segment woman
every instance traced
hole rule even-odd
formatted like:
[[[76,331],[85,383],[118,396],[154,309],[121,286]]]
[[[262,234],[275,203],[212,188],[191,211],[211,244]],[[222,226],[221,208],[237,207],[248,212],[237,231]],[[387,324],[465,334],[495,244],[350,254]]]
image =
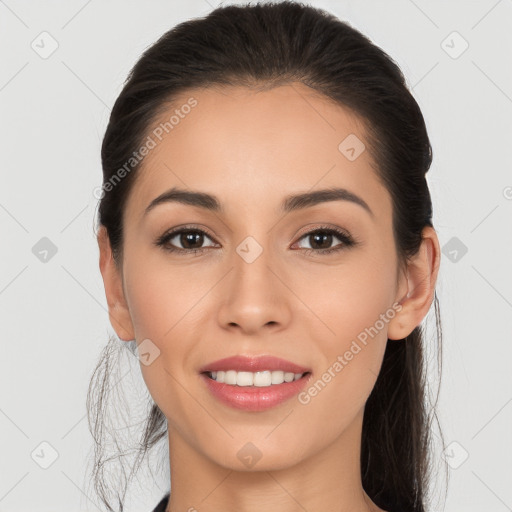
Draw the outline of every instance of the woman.
[[[204,18],[183,22],[162,36],[137,62],[113,108],[102,146],[103,188],[99,209],[100,264],[112,325],[123,344],[137,348],[142,375],[152,399],[139,457],[160,440],[168,438],[171,488],[154,511],[206,510],[271,510],[424,512],[427,500],[431,415],[427,409],[422,322],[434,301],[440,337],[436,283],[440,261],[439,241],[432,224],[432,205],[425,177],[433,156],[423,117],[396,63],[358,31],[324,11],[293,2],[219,7]],[[110,351],[108,347],[96,371],[103,370],[103,385],[92,378],[89,398],[89,416],[100,448]],[[103,453],[97,451],[94,475],[96,489],[110,511]]]

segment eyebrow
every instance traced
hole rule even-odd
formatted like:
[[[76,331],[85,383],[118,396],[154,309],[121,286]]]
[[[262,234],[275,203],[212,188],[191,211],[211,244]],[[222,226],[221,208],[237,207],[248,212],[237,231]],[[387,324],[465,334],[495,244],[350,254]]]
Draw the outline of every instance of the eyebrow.
[[[321,203],[333,201],[348,201],[358,205],[365,209],[374,218],[374,213],[362,198],[350,191],[344,188],[330,188],[315,191],[302,193],[288,196],[284,199],[281,205],[281,212],[286,213],[303,209],[314,206]],[[174,187],[163,193],[151,201],[145,210],[144,215],[157,206],[164,203],[175,202],[202,208],[217,213],[223,213],[223,209],[220,202],[217,197],[206,193],[185,190]]]

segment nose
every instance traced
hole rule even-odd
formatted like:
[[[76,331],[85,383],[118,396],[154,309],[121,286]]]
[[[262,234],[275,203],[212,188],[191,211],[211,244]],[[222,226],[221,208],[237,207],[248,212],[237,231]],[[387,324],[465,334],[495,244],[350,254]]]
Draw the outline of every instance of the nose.
[[[287,327],[291,317],[291,299],[293,295],[286,283],[286,272],[271,256],[270,251],[262,247],[258,248],[253,240],[249,240],[239,246],[231,259],[232,267],[221,283],[221,300],[218,310],[218,320],[221,326],[226,329],[238,329],[247,334],[255,334],[264,329],[278,330]]]

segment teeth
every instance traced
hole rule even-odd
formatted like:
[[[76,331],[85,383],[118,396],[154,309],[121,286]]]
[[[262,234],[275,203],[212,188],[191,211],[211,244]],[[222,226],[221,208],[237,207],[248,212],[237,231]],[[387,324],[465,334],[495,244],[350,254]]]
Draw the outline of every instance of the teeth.
[[[291,372],[275,371],[246,372],[244,371],[238,372],[234,370],[224,371],[210,372],[211,379],[218,381],[217,382],[231,385],[246,386],[267,387],[272,385],[281,384],[284,382],[291,382],[302,377],[305,374],[299,373],[295,374]]]

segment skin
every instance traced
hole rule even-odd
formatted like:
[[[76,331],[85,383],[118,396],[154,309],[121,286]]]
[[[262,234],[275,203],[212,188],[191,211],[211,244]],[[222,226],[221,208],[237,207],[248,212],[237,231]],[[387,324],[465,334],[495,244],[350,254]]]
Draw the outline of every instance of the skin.
[[[360,475],[360,441],[364,406],[379,374],[387,339],[401,340],[423,321],[432,303],[440,258],[439,241],[433,228],[424,228],[422,248],[404,271],[400,271],[393,238],[391,197],[378,178],[368,150],[351,162],[337,148],[350,133],[365,141],[364,128],[356,116],[297,82],[262,92],[237,87],[190,90],[161,117],[167,120],[174,109],[192,95],[199,103],[146,157],[124,213],[124,252],[121,269],[115,266],[104,227],[99,232],[100,263],[112,325],[121,340],[151,340],[161,353],[150,365],[141,364],[142,375],[154,400],[167,418],[172,488],[168,512],[196,510],[211,512],[224,510],[289,512],[301,510],[380,511],[363,490]],[[401,301],[402,308],[307,405],[299,403],[296,397],[266,412],[244,412],[222,404],[208,391],[198,373],[202,365],[232,355],[275,355],[312,369],[312,384],[350,347],[359,333],[374,325],[379,316]],[[348,201],[331,201],[284,215],[277,210],[284,196],[333,186],[346,188],[364,199],[375,215]],[[142,215],[150,201],[173,186],[217,195],[225,211],[221,214],[178,203],[165,203]],[[171,253],[153,244],[158,237],[173,227],[191,224],[212,234],[193,245],[181,245],[179,236],[171,239],[176,248],[205,247],[203,254]],[[323,225],[347,230],[360,244],[321,256],[322,244],[305,234]],[[248,264],[235,250],[250,235],[264,248],[260,256]],[[262,453],[261,459],[250,469],[236,455],[250,441]],[[344,243],[334,236],[327,248]],[[305,248],[318,251],[306,256]]]

